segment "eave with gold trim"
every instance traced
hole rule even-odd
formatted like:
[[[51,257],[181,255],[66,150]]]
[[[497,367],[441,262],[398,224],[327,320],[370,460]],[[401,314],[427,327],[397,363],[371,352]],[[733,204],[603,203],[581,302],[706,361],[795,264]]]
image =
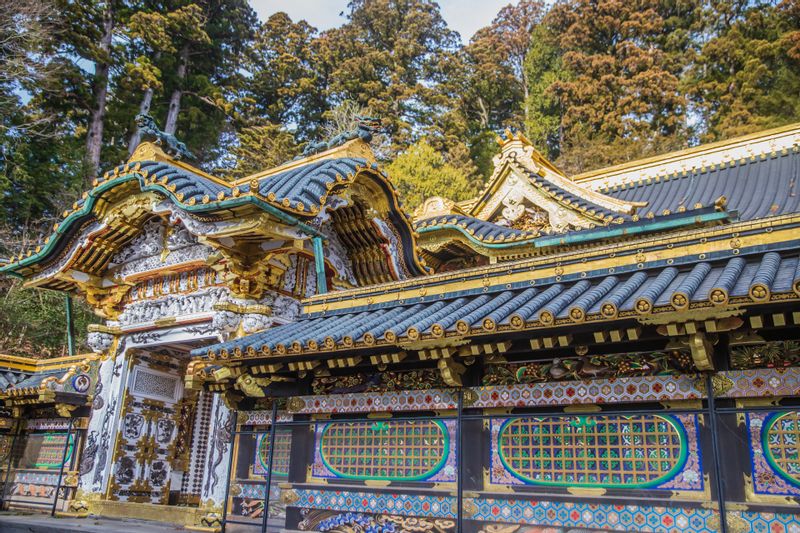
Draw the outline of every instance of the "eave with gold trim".
[[[793,310],[800,299],[800,263],[796,236],[800,216],[794,215],[767,220],[687,232],[640,249],[622,245],[588,253],[575,253],[432,276],[413,281],[311,298],[305,302],[305,313],[297,322],[193,352],[197,360],[195,383],[206,382],[216,391],[235,385],[218,368],[237,368],[232,376],[261,375],[267,384],[275,383],[274,376],[337,371],[342,368],[378,369],[394,365],[440,365],[443,360],[455,363],[479,356],[543,350],[552,355],[552,348],[607,343],[648,343],[663,347],[673,341],[694,352],[698,369],[710,369],[711,338],[719,332],[741,328],[749,317]]]
[[[66,414],[79,407],[88,405],[97,381],[97,370],[100,357],[94,353],[73,356],[42,359],[4,355],[0,355],[0,399],[6,407],[39,406],[55,406]]]
[[[299,379],[311,372],[314,376],[433,365],[449,375],[478,357],[536,357],[536,353],[606,343],[663,348],[674,345],[690,350],[699,371],[713,368],[710,354],[718,333],[738,329],[771,313],[799,315],[794,322],[776,321],[775,328],[800,326],[800,315],[792,311],[800,300],[799,207],[792,190],[797,179],[797,145],[762,156],[735,161],[647,184],[648,198],[600,196],[582,185],[570,186],[582,200],[557,198],[559,209],[573,209],[575,216],[596,216],[602,208],[585,209],[586,202],[604,202],[602,209],[616,210],[580,227],[531,231],[515,227],[503,216],[523,205],[536,209],[538,204],[500,201],[520,189],[520,176],[525,177],[524,193],[532,179],[563,183],[564,178],[519,136],[508,135],[496,165],[496,173],[485,194],[466,206],[435,198],[416,212],[420,252],[440,274],[309,297],[297,322],[193,352],[195,370],[187,378],[194,386],[202,382],[212,390],[245,392],[243,380],[256,379],[249,388],[275,387],[276,379]],[[478,268],[447,268],[448,261],[479,255],[488,259]],[[764,198],[749,203],[740,197],[753,187],[763,188]],[[779,207],[767,205],[782,197]]]

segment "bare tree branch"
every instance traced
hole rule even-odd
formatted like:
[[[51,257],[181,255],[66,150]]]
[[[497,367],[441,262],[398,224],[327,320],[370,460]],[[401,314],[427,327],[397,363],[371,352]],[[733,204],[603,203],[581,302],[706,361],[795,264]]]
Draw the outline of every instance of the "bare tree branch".
[[[58,28],[54,22],[58,17],[58,12],[51,0],[17,0],[5,3],[0,12],[0,116],[20,118],[21,114],[17,112],[27,91],[32,87],[43,89],[47,79],[52,77],[60,67],[54,60],[50,45],[58,35]],[[23,119],[0,121],[0,131],[15,130],[35,135],[54,135],[47,127],[52,123],[51,117],[37,116],[25,116]]]

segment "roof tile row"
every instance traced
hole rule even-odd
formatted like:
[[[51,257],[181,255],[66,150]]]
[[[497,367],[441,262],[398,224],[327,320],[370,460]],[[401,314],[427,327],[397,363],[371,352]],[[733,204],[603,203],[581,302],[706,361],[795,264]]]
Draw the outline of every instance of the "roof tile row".
[[[775,293],[800,293],[800,259],[767,251],[746,257],[736,256],[720,261],[701,261],[688,268],[665,266],[622,274],[600,275],[571,282],[557,282],[542,286],[521,287],[476,295],[446,294],[434,301],[412,303],[381,308],[344,310],[329,314],[303,316],[296,322],[211,347],[210,354],[221,357],[276,353],[281,354],[321,350],[328,351],[429,337],[492,332],[499,328],[547,327],[559,322],[578,323],[590,318],[613,319],[622,314],[633,316],[650,314],[657,308],[681,310],[698,303],[724,305],[734,297],[757,303],[766,301]],[[194,356],[206,353],[204,349],[195,351]]]

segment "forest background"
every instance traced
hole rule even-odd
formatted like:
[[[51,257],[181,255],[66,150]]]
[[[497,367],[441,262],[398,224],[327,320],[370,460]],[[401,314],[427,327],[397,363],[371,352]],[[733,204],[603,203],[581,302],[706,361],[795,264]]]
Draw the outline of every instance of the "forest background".
[[[305,144],[346,129],[359,112],[380,118],[384,132],[375,147],[409,210],[432,194],[463,201],[477,193],[490,173],[496,133],[508,127],[522,130],[542,152],[571,174],[696,144],[723,139],[800,120],[800,1],[792,0],[522,0],[501,9],[491,24],[479,30],[466,45],[445,22],[436,3],[428,0],[351,0],[342,26],[322,31],[279,12],[260,22],[246,0],[10,0],[0,9],[0,259],[42,238],[62,211],[104,170],[125,161],[141,138],[133,118],[140,112],[152,114],[166,131],[185,141],[202,169],[232,179],[279,164],[299,154]],[[64,295],[22,288],[11,279],[0,279],[0,352],[43,357],[65,355]],[[75,327],[80,350],[92,312],[77,305]]]

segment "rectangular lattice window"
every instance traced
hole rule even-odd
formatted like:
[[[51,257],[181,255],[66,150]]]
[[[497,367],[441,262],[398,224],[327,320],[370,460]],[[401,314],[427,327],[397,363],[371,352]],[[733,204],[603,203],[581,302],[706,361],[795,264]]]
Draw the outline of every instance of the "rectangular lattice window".
[[[137,366],[133,378],[132,392],[137,395],[149,398],[153,398],[172,401],[177,401],[179,392],[179,378],[177,377],[145,370]]]

